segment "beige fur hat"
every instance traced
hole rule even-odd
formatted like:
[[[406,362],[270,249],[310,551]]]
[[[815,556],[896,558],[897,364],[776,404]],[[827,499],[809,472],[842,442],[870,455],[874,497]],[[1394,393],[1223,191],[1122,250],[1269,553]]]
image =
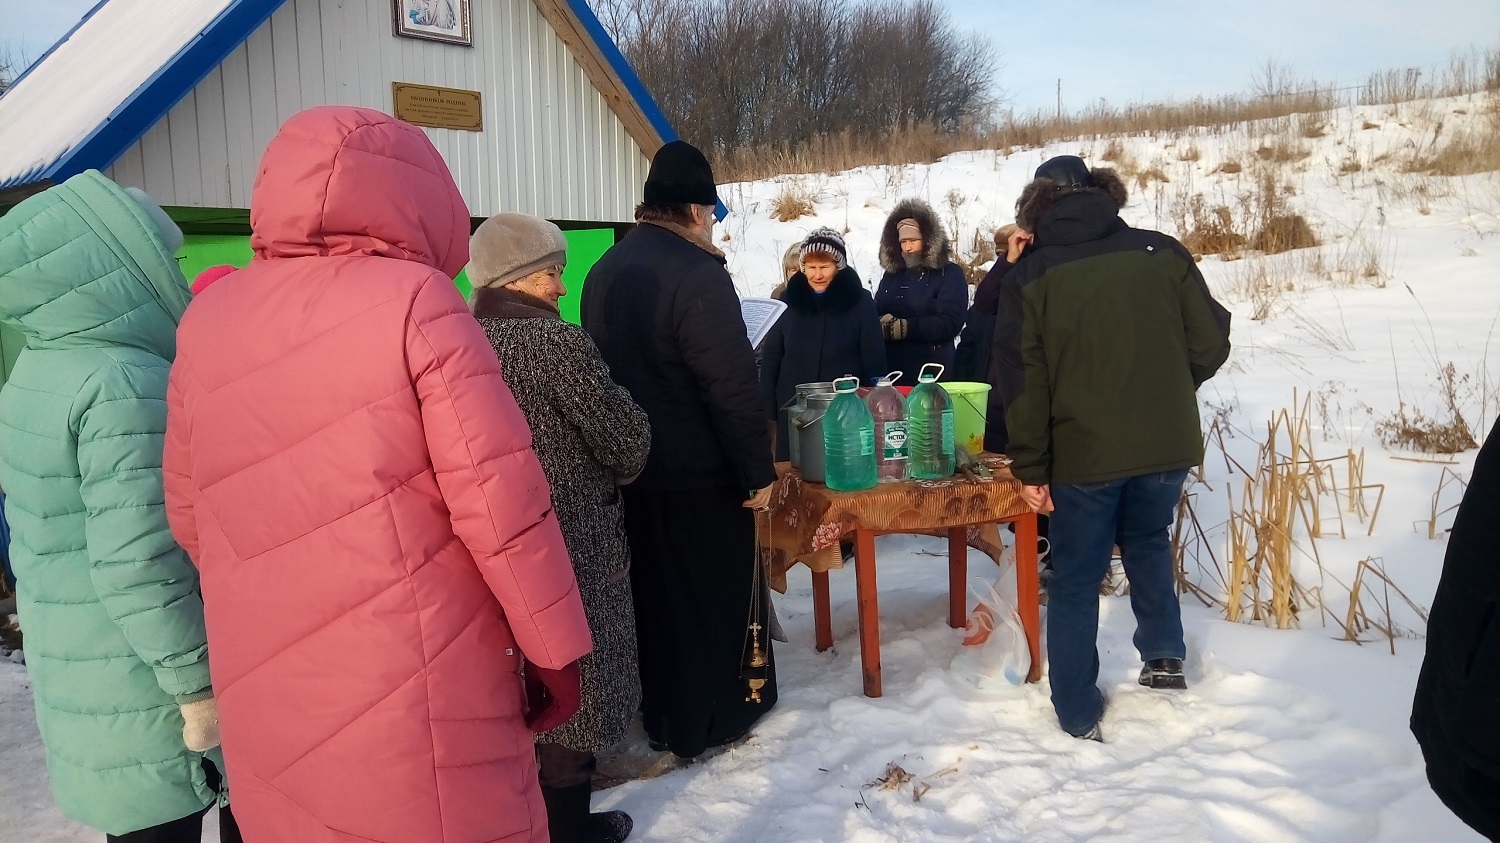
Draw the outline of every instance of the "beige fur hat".
[[[561,230],[549,221],[520,213],[502,213],[491,217],[481,224],[471,238],[468,277],[473,288],[500,287],[552,266],[565,265],[567,242]]]

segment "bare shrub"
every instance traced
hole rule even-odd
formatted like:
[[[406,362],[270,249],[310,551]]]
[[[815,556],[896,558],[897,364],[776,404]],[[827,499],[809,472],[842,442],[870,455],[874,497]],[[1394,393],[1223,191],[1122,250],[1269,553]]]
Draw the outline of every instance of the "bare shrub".
[[[1196,144],[1189,144],[1178,151],[1177,157],[1179,161],[1188,162],[1196,162],[1200,160],[1202,156],[1201,151]]]
[[[1100,160],[1107,162],[1116,163],[1120,162],[1127,154],[1123,142],[1117,137],[1111,137],[1100,155]]]
[[[732,150],[766,146],[793,149],[815,137],[849,129],[866,141],[905,127],[931,125],[944,133],[959,133],[966,125],[991,122],[997,95],[998,54],[985,36],[958,25],[944,5],[934,0],[777,0],[594,0],[594,8],[658,104],[683,136],[718,158]]]
[[[993,229],[986,230],[983,226],[974,229],[965,250],[961,250],[956,261],[963,270],[970,285],[976,285],[982,280],[986,273],[984,265],[996,259],[997,255],[993,238]],[[962,252],[967,252],[966,257]]]

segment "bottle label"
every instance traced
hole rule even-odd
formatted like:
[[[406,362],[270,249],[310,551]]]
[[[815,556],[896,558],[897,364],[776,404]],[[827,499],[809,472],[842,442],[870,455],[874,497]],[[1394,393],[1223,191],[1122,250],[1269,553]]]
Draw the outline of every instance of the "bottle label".
[[[858,443],[859,450],[858,452],[861,457],[873,457],[875,450],[873,425],[859,428]]]
[[[887,461],[905,460],[909,457],[907,421],[891,421],[881,422],[881,459]]]
[[[954,445],[954,413],[952,409],[946,409],[942,411],[941,427],[942,443],[942,454],[951,455],[955,454]]]

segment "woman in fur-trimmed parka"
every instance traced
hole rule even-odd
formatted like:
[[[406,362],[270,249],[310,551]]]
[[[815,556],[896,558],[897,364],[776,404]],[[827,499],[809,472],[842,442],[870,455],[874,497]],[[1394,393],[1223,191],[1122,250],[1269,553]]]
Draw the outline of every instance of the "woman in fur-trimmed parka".
[[[618,485],[628,483],[644,466],[650,447],[650,428],[646,415],[612,379],[591,338],[581,327],[562,321],[556,302],[566,291],[561,279],[567,244],[559,228],[546,220],[508,212],[486,220],[471,238],[471,307],[492,344],[532,434],[534,448],[550,484],[553,504],[574,567],[595,650],[581,660],[582,700],[578,713],[560,728],[536,736],[540,782],[548,810],[552,842],[617,843],[628,835],[632,820],[622,811],[588,814],[595,754],[621,741],[638,711],[641,695],[628,546]]]
[[[914,384],[921,367],[927,363],[941,363],[945,368],[943,380],[953,380],[948,370],[954,368],[955,340],[963,329],[968,303],[968,286],[962,269],[950,260],[950,241],[931,206],[917,199],[902,200],[889,215],[881,235],[879,254],[883,274],[874,297],[886,343],[887,366],[905,373],[901,383]]]

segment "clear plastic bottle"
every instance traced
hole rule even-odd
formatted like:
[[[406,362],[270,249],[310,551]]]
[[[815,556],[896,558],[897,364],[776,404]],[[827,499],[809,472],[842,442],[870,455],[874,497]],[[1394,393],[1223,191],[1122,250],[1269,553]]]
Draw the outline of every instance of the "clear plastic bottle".
[[[859,379],[851,375],[834,380],[837,394],[828,409],[823,421],[826,485],[835,491],[856,491],[873,487],[877,482],[875,457],[874,422],[867,406],[858,394]]]
[[[904,373],[895,371],[879,379],[876,386],[865,399],[874,423],[875,452],[878,482],[883,483],[901,482],[907,479],[909,459],[907,417],[905,399],[893,385]]]
[[[923,366],[916,386],[907,399],[910,477],[919,480],[945,479],[953,475],[955,468],[953,406],[951,398],[937,380],[944,368],[941,364],[930,363]]]

